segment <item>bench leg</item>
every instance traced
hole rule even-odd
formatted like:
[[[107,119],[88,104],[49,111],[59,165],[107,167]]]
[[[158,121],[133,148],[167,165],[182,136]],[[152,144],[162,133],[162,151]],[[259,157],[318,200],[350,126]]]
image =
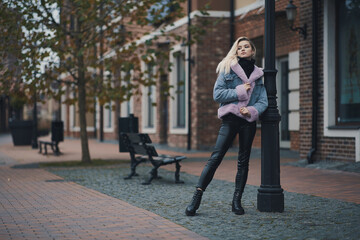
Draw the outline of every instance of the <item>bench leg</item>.
[[[54,144],[55,146],[52,145],[52,149],[55,155],[58,156],[60,155],[59,146],[58,148],[58,143],[57,142]]]
[[[42,145],[40,141],[39,144],[39,153],[42,153]]]
[[[151,184],[151,181],[155,178],[159,178],[157,171],[157,169],[161,166],[155,166],[151,171],[150,173],[150,177],[147,181],[142,183],[142,185],[147,185]]]
[[[153,174],[155,180],[156,179],[162,179],[162,177],[158,175],[158,169],[156,169]]]
[[[44,144],[44,155],[47,155],[47,144]]]
[[[134,176],[138,176],[140,175],[136,173],[136,169],[137,165],[139,165],[142,161],[131,160],[131,170],[130,174],[126,177],[123,179],[127,180],[130,179]]]
[[[175,182],[176,184],[183,183],[185,182],[183,181],[181,181],[180,178],[180,170],[181,166],[178,161],[177,163],[176,161],[176,165],[175,178]]]

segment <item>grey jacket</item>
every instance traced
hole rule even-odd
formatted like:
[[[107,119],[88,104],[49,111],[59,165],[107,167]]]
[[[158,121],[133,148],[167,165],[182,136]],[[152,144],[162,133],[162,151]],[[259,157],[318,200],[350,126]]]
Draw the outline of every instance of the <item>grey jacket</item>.
[[[220,73],[214,86],[213,95],[214,100],[220,104],[218,111],[218,117],[221,118],[227,114],[231,113],[248,121],[251,122],[258,120],[259,116],[265,111],[268,105],[267,93],[262,80],[263,72],[262,70],[256,66],[248,79],[242,67],[238,64],[232,66],[229,74]],[[247,107],[252,117],[246,117],[239,112],[241,107]],[[250,83],[250,90],[246,91],[244,87],[244,83]]]

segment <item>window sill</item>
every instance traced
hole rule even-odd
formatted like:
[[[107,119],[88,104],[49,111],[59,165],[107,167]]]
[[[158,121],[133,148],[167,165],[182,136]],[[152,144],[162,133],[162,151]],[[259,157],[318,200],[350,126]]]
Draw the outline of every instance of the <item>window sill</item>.
[[[328,129],[331,130],[356,130],[360,129],[360,126],[355,126],[357,125],[351,126],[346,126],[336,125],[332,125],[334,126],[329,126]]]

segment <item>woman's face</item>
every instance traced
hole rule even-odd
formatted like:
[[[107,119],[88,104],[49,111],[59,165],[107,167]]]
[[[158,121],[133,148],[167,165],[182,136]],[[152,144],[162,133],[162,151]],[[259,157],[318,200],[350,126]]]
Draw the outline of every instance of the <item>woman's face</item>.
[[[238,42],[237,55],[238,56],[242,58],[249,59],[253,56],[254,52],[251,46],[249,41],[245,40]]]

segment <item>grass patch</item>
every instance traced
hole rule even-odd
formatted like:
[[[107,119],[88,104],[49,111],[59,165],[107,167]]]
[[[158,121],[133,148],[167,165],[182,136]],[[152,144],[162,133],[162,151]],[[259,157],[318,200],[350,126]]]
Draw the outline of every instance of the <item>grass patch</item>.
[[[122,159],[114,160],[109,160],[95,159],[91,159],[93,160],[89,163],[84,163],[80,161],[71,161],[55,162],[51,162],[39,163],[39,167],[44,167],[42,168],[51,167],[94,167],[103,166],[114,165],[131,162],[128,160],[120,160]]]

